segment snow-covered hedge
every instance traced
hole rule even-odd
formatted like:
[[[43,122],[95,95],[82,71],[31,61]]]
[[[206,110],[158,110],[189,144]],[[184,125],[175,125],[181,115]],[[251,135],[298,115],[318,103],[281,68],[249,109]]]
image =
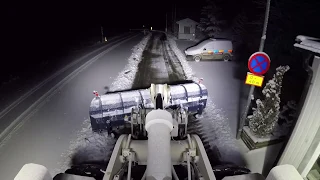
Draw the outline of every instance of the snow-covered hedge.
[[[258,137],[264,137],[270,135],[274,130],[276,124],[279,118],[280,108],[280,97],[282,84],[282,80],[285,73],[290,69],[289,66],[281,66],[276,69],[276,73],[271,80],[267,83],[262,92],[264,96],[264,100],[256,99],[257,108],[253,108],[253,115],[248,116],[250,130]]]

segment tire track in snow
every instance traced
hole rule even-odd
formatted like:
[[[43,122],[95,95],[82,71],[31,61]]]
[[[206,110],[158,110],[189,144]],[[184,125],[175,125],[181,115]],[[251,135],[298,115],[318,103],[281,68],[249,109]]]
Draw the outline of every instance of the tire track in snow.
[[[185,80],[186,78],[182,67],[180,62],[174,54],[172,50],[170,48],[168,44],[167,40],[164,40],[163,42],[162,40],[163,54],[166,65],[170,82],[179,81]]]
[[[185,76],[181,65],[177,58],[173,58],[172,54],[169,49],[166,39],[166,35],[164,33],[154,32],[151,39],[148,44],[147,47],[143,53],[143,57],[142,61],[139,65],[139,72],[134,80],[133,89],[146,88],[150,87],[150,84],[154,83],[156,84],[173,83],[185,80],[187,76]]]
[[[168,74],[164,60],[163,61],[162,49],[161,40],[160,42],[161,35],[157,33],[153,33],[151,38],[147,45],[146,49],[144,51],[142,56],[142,60],[138,68],[139,73],[137,73],[133,84],[133,89],[145,88],[149,87],[151,83],[165,83],[169,80]]]

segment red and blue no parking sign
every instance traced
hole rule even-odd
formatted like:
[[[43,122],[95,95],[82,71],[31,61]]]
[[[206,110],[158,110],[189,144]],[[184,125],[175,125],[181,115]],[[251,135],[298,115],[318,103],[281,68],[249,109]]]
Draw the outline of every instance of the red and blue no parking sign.
[[[262,52],[257,52],[253,54],[252,54],[249,59],[248,63],[248,67],[251,73],[255,74],[256,75],[262,75],[266,73],[269,69],[270,65],[270,61],[271,62],[269,57],[266,53]]]

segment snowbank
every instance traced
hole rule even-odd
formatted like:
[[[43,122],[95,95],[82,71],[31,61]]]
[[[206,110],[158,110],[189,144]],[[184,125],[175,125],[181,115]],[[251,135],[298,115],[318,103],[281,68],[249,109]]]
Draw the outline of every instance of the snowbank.
[[[193,71],[191,67],[188,63],[185,56],[180,50],[177,46],[177,45],[174,38],[175,38],[174,36],[167,34],[167,39],[171,48],[174,52],[181,63],[182,66],[185,74],[187,78],[187,80],[192,80],[197,81],[200,79],[197,79],[194,75]]]
[[[128,60],[129,61],[128,63],[122,72],[120,72],[118,76],[112,84],[110,88],[110,91],[116,91],[129,89],[132,87],[138,68],[138,66],[141,60],[143,52],[151,36],[151,33],[150,33],[137,45],[133,48],[133,52],[131,56],[130,56]]]
[[[82,128],[76,135],[77,139],[70,142],[69,150],[61,155],[62,159],[58,166],[59,167],[51,172],[52,175],[56,175],[58,173],[63,172],[69,168],[73,164],[79,164],[79,163],[92,161],[105,163],[106,164],[110,157],[116,140],[112,137],[108,137],[108,133],[96,133],[92,132],[90,121],[91,120],[87,119],[83,123]],[[121,71],[116,79],[115,79],[110,88],[111,91],[115,91],[132,88],[131,87],[137,71],[139,62],[141,61],[142,53],[146,46],[151,34],[146,35],[141,42],[133,48],[133,53],[128,59],[129,62],[122,72]]]

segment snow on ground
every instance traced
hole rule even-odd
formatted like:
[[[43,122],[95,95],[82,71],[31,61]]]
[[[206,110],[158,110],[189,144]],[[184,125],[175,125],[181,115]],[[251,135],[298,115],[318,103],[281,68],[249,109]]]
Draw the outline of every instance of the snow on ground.
[[[162,43],[160,39],[162,37],[159,35],[155,35],[153,41],[151,49],[150,47],[152,56],[150,59],[150,72],[152,72],[152,75],[149,76],[153,77],[157,77],[155,78],[160,82],[169,80],[169,73],[164,60],[163,53],[163,48],[161,44]],[[152,81],[156,83],[158,81]]]
[[[59,168],[50,173],[54,175],[60,172],[63,172],[70,167],[71,163],[81,163],[81,161],[94,160],[106,162],[111,154],[113,146],[116,141],[113,138],[109,137],[105,134],[101,134],[93,133],[91,129],[90,120],[88,119],[84,121],[82,130],[78,132],[76,141],[70,142],[69,150],[61,156],[63,160]],[[222,160],[229,161],[236,163],[240,163],[241,159],[235,140],[232,136],[232,134],[228,125],[228,119],[222,110],[217,108],[213,101],[209,97],[207,107],[203,117],[206,121],[201,121],[209,135],[215,134],[210,137],[211,141],[211,145],[216,145],[219,149],[221,154]],[[152,34],[148,34],[137,46],[133,47],[133,53],[128,59],[128,64],[118,76],[112,84],[109,90],[114,91],[122,90],[131,88],[143,52]],[[181,62],[182,65],[188,79],[198,81],[198,79],[190,66],[172,38],[168,38],[171,47]]]
[[[208,137],[206,137],[209,141],[211,147],[217,147],[221,156],[221,160],[234,163],[243,166],[244,162],[236,141],[232,134],[229,126],[228,119],[224,111],[216,107],[209,95],[206,108],[203,117],[199,118],[202,124],[202,126]]]
[[[198,81],[199,79],[195,77],[193,71],[191,67],[188,63],[185,57],[185,56],[180,50],[177,46],[175,41],[175,37],[171,35],[167,35],[167,36],[170,46],[175,53],[181,63],[182,66],[186,76],[188,80],[191,80]]]
[[[100,133],[100,134],[92,132],[91,127],[90,120],[86,119],[83,124],[82,130],[77,133],[77,139],[70,142],[69,150],[63,154],[61,156],[63,160],[59,165],[59,168],[50,173],[54,175],[64,171],[70,167],[71,163],[77,164],[82,162],[91,161],[107,162],[112,152],[112,148],[113,148],[116,141],[113,137],[108,137],[107,133]],[[109,91],[117,91],[131,88],[136,73],[138,68],[138,65],[141,60],[142,54],[151,36],[151,34],[146,35],[141,42],[133,48],[132,55],[128,59],[128,63],[126,67],[120,72],[118,76],[112,84]]]
[[[215,104],[212,95],[210,95],[210,90],[208,86],[207,86],[209,93],[208,101],[207,102],[207,106],[205,110],[204,116],[202,121],[204,129],[210,137],[208,137],[211,141],[211,145],[215,146],[220,150],[222,160],[232,162],[239,164],[243,164],[242,157],[240,153],[240,149],[238,148],[236,140],[232,134],[228,118],[223,110],[218,108]],[[187,78],[191,80],[198,81],[201,77],[196,77],[196,73],[187,61],[185,56],[178,47],[175,40],[172,36],[168,35],[168,39],[171,47],[180,61],[186,74]],[[230,99],[233,100],[237,97],[231,97],[239,94],[236,93],[230,93]],[[228,98],[228,96],[230,89],[222,93],[228,94],[224,96]],[[234,104],[238,105],[237,102],[230,102]],[[237,109],[231,109],[234,113]],[[210,79],[207,79],[208,84],[210,83]],[[202,71],[207,69],[201,68]],[[235,87],[231,87],[232,89],[237,88]],[[225,63],[224,61],[220,63]],[[234,121],[238,120],[236,118]]]
[[[58,173],[63,172],[69,168],[71,164],[78,164],[83,162],[92,161],[103,162],[107,162],[110,155],[111,157],[112,149],[116,141],[115,139],[111,137],[107,133],[94,133],[91,129],[90,119],[86,119],[83,124],[83,128],[77,133],[77,139],[70,142],[70,146],[68,151],[62,155],[64,162],[58,165],[61,167],[57,169],[50,173],[54,175]]]

